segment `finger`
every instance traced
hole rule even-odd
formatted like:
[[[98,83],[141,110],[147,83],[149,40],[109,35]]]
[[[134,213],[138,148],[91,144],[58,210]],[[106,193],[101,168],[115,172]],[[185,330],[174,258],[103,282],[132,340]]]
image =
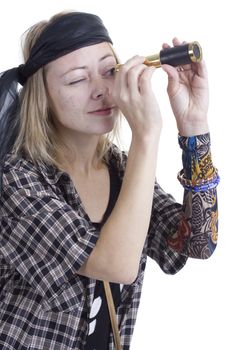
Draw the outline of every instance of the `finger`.
[[[123,67],[130,69],[132,67],[140,63],[143,63],[145,59],[145,57],[144,56],[136,55],[126,61]]]
[[[167,64],[163,64],[162,67],[163,70],[167,73],[168,77],[168,78],[175,79],[179,79],[179,73],[177,71],[176,67],[174,67],[170,65]]]
[[[163,43],[162,46],[163,50],[164,49],[170,48],[170,45],[167,43]]]
[[[177,46],[182,45],[187,43],[187,41],[182,41],[180,40],[176,37],[175,36],[172,40],[174,46]]]
[[[137,98],[140,93],[140,84],[139,84],[141,77],[146,69],[147,68],[144,64],[140,64],[140,65],[135,66],[130,69],[129,69],[127,77],[128,85],[128,87],[132,96],[133,97]]]
[[[156,67],[152,66],[148,67],[146,67],[140,77],[139,85],[140,87],[140,92],[142,95],[147,94],[151,91],[151,79],[153,74],[156,69]]]
[[[121,72],[125,72],[131,68],[136,65],[144,62],[145,58],[145,57],[137,55],[129,59],[123,64],[120,65],[120,69],[116,71],[118,72],[116,73]]]
[[[127,88],[128,82],[128,80],[127,75],[130,69],[135,66],[143,63],[145,59],[145,57],[139,56],[135,56],[130,59],[126,61],[126,62],[120,69],[116,74],[115,85],[116,89],[123,88]]]
[[[175,36],[172,40],[172,42],[174,46],[178,46],[181,45],[181,41],[176,37]]]
[[[198,76],[202,77],[203,78],[207,78],[208,74],[206,65],[203,59],[202,61],[196,64],[195,65],[197,69],[197,72]]]

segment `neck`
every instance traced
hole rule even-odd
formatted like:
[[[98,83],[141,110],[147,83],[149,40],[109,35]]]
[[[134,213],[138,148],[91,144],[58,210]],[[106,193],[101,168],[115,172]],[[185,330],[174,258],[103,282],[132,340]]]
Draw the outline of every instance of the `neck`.
[[[63,139],[64,146],[62,147],[60,152],[58,156],[59,160],[64,166],[64,168],[67,172],[72,174],[77,172],[81,174],[86,175],[90,174],[91,170],[98,168],[100,166],[100,162],[98,160],[97,152],[97,148],[99,140],[99,136],[95,135],[91,135],[87,137],[86,135],[78,135],[78,137],[76,133],[76,137],[72,139],[72,138]]]

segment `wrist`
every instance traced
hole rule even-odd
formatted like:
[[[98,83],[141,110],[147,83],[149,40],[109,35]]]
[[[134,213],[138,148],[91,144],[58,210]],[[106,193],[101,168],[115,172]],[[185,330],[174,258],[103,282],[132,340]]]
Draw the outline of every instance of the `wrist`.
[[[205,122],[198,123],[196,122],[192,122],[185,124],[181,125],[177,125],[178,127],[179,136],[180,135],[186,137],[201,135],[209,133],[209,126],[207,122],[207,121]]]
[[[158,126],[158,127],[151,129],[150,132],[145,133],[141,132],[133,132],[132,135],[131,145],[136,145],[140,147],[142,149],[149,149],[155,147],[153,146],[158,146],[159,141],[161,133],[161,130],[162,128]]]

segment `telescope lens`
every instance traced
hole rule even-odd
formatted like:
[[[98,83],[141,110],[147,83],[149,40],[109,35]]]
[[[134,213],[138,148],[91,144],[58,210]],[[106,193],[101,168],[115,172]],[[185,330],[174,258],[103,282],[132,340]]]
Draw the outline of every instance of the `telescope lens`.
[[[201,54],[199,46],[196,44],[194,44],[193,49],[194,56],[195,56],[198,61],[201,57]]]

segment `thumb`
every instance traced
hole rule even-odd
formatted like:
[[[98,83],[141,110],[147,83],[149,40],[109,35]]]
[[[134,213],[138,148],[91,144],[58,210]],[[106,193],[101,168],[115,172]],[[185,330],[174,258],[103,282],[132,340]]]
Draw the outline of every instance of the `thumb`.
[[[167,91],[169,95],[170,96],[174,95],[177,90],[178,90],[179,86],[179,74],[176,69],[172,66],[165,64],[161,66],[163,70],[164,71],[165,71],[168,77],[168,80]]]

